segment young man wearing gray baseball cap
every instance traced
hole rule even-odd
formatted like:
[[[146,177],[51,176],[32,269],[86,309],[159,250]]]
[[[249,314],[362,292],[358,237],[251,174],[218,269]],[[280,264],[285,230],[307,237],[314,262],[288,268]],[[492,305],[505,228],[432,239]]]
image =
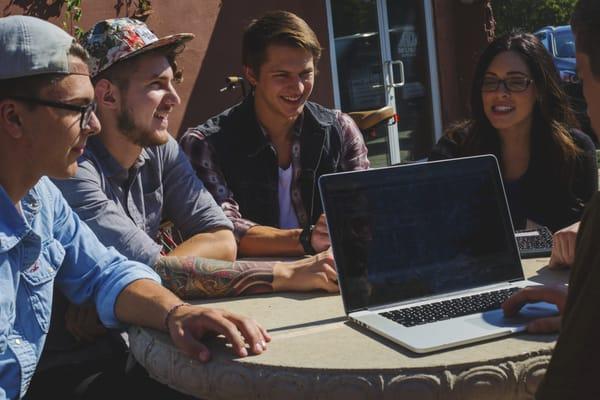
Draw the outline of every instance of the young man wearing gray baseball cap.
[[[127,259],[113,249],[105,247],[69,207],[57,189],[46,177],[68,178],[77,172],[77,159],[83,152],[88,138],[101,129],[95,113],[94,90],[89,78],[86,52],[74,43],[72,38],[56,26],[33,17],[11,16],[0,19],[0,399],[24,397],[44,345],[49,327],[53,288],[55,284],[73,304],[93,303],[103,324],[108,327],[117,328],[127,324],[146,326],[169,333],[174,343],[183,352],[201,361],[208,361],[210,353],[200,340],[206,330],[226,335],[238,357],[247,355],[246,342],[253,353],[262,353],[269,338],[265,330],[253,321],[224,311],[189,305],[161,286],[159,277],[147,266]]]

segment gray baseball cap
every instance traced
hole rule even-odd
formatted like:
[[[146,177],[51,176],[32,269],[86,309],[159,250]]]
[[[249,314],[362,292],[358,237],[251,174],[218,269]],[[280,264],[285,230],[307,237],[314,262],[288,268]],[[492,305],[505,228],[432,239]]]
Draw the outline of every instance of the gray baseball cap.
[[[52,73],[65,74],[78,73],[70,70],[69,59],[69,51],[74,39],[62,29],[44,20],[28,16],[10,16],[0,18],[0,80]]]

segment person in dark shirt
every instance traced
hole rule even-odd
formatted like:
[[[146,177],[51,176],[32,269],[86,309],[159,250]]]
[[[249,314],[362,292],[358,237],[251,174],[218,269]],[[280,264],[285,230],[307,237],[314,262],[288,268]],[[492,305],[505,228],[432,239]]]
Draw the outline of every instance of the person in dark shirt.
[[[600,240],[600,194],[596,193],[587,206],[577,237],[574,262],[568,288],[544,286],[527,288],[518,292],[506,301],[503,307],[508,315],[514,314],[524,303],[544,300],[557,304],[563,316],[534,320],[527,330],[540,333],[560,330],[560,334],[545,376],[536,394],[536,400],[575,398],[596,399],[600,398],[600,387],[596,380],[600,373],[600,343],[597,338],[600,327],[600,253],[598,244]],[[583,85],[583,90],[588,106],[587,111],[592,123],[592,127],[598,136],[600,129],[600,48],[597,44],[600,40],[600,3],[596,0],[580,0],[576,5],[571,23],[576,39],[576,51],[577,69]]]
[[[523,229],[540,225],[547,226],[554,232],[580,220],[585,205],[598,188],[595,147],[587,135],[575,128],[577,124],[568,103],[567,97],[561,88],[556,70],[550,56],[536,37],[527,33],[510,33],[496,39],[485,49],[477,65],[471,92],[471,118],[450,127],[433,149],[430,160],[469,156],[490,153],[496,156],[500,165],[515,229]]]

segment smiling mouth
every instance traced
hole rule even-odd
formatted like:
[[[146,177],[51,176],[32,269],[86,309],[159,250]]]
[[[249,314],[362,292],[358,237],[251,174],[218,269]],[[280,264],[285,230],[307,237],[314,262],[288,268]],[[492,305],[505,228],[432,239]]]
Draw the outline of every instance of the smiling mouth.
[[[153,116],[153,117],[158,119],[162,121],[168,121],[168,118],[169,112],[155,112]]]
[[[506,114],[511,112],[515,110],[515,107],[511,106],[507,106],[501,105],[503,106],[494,106],[492,107],[492,111],[495,113],[502,114]]]
[[[284,100],[288,102],[295,103],[299,102],[302,98],[302,95],[297,95],[299,96],[281,96]]]

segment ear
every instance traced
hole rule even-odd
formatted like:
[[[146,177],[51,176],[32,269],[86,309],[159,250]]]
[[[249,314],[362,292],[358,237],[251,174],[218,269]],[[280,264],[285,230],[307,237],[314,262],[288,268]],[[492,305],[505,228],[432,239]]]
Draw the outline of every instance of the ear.
[[[0,101],[0,127],[3,131],[7,132],[8,135],[14,139],[17,139],[23,136],[22,126],[22,122],[20,112],[20,107],[14,102],[9,99]]]
[[[94,88],[95,92],[95,97],[98,104],[101,107],[109,109],[113,109],[117,108],[120,100],[120,92],[119,88],[107,79],[102,79],[97,82]]]
[[[253,87],[257,85],[258,77],[250,66],[244,65],[243,68],[244,74],[246,79],[250,84]]]

